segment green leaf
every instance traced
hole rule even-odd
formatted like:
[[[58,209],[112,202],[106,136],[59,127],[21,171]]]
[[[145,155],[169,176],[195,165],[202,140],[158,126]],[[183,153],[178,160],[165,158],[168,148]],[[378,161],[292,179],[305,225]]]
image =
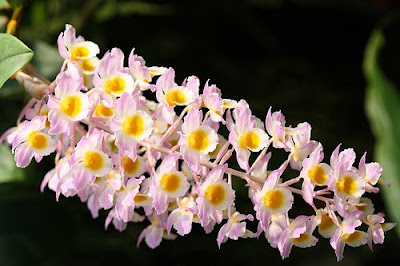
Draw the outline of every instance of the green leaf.
[[[364,72],[367,79],[366,102],[366,111],[374,134],[376,138],[375,155],[376,160],[380,163],[383,169],[383,178],[391,183],[391,188],[381,186],[382,188],[386,206],[392,219],[400,225],[400,207],[399,209],[400,198],[400,100],[399,96],[393,83],[387,79],[379,64],[379,59],[380,53],[385,43],[385,37],[381,27],[377,27],[374,31],[371,36],[366,49],[364,60]],[[400,236],[400,226],[397,226],[397,231]]]
[[[13,182],[20,181],[24,180],[24,171],[20,168],[17,167],[15,163],[14,157],[11,152],[10,148],[3,144],[1,144],[0,147],[0,183],[9,182]]]
[[[6,81],[16,72],[28,63],[32,58],[34,53],[27,46],[14,36],[2,33],[0,33],[0,89]]]

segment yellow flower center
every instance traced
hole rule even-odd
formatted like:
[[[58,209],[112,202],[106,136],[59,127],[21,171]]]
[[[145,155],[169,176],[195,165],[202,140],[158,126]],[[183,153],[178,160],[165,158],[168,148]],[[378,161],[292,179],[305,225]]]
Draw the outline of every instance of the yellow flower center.
[[[88,57],[90,52],[88,48],[84,46],[80,46],[78,45],[73,47],[69,50],[71,54],[71,60],[76,61],[78,61],[80,59],[86,58]]]
[[[338,192],[343,193],[347,195],[352,195],[356,192],[357,186],[357,184],[355,180],[350,176],[345,176],[340,179],[340,180],[336,182],[336,188]]]
[[[218,205],[223,202],[226,196],[226,191],[224,187],[222,185],[218,184],[213,184],[215,185],[209,185],[205,191],[204,193],[204,197],[207,201],[213,205]]]
[[[123,162],[124,171],[129,174],[133,174],[138,170],[139,166],[139,160],[137,159],[133,162],[129,157],[125,156],[124,155]]]
[[[122,121],[122,126],[123,130],[125,133],[134,137],[138,137],[138,136],[142,135],[145,129],[145,123],[143,119],[140,115],[132,115],[132,116],[125,118],[123,122]]]
[[[110,94],[120,95],[125,91],[126,87],[126,83],[124,79],[120,77],[112,77],[105,82],[105,86],[104,87],[106,92]]]
[[[45,135],[37,132],[38,131],[33,131],[28,135],[27,139],[29,146],[30,147],[39,150],[45,149],[47,147],[48,143],[48,141]]]
[[[87,59],[83,60],[82,60],[79,65],[81,69],[88,72],[92,72],[94,70],[95,66],[92,61],[93,60]]]
[[[256,149],[260,144],[260,138],[256,133],[252,131],[249,131],[242,134],[241,135],[239,139],[239,144],[242,149],[248,148],[249,149]]]
[[[174,192],[179,188],[180,184],[180,178],[177,174],[173,173],[171,174],[163,174],[160,181],[160,186],[161,184],[162,189],[168,192]]]
[[[141,194],[136,194],[134,198],[134,201],[137,203],[143,202],[147,200],[149,198],[145,195]]]
[[[206,149],[209,143],[209,139],[207,134],[204,130],[200,129],[192,131],[188,137],[188,146],[193,149],[197,151],[202,151]]]
[[[114,114],[114,110],[115,109],[106,107],[103,103],[99,103],[96,107],[94,114],[97,116],[106,117],[110,117]]]
[[[181,91],[177,89],[172,89],[168,91],[165,96],[167,102],[170,106],[179,105],[183,105],[186,101],[186,95]]]
[[[303,233],[297,238],[293,238],[292,241],[294,243],[303,243],[309,240],[310,239],[310,235],[307,233]]]
[[[271,190],[266,192],[263,198],[263,202],[265,206],[266,207],[275,210],[281,208],[284,203],[285,197],[282,191],[277,189],[275,190]]]
[[[353,232],[355,233],[349,234],[344,234],[343,237],[344,241],[347,242],[354,242],[361,238],[362,234],[358,231]]]
[[[67,96],[62,99],[60,103],[60,110],[66,115],[70,117],[76,117],[81,112],[82,108],[82,103],[81,99],[77,96],[75,95],[71,95],[73,96]]]
[[[317,165],[313,167],[309,169],[308,169],[307,173],[313,183],[320,185],[324,185],[326,182],[328,178],[328,176],[323,167]]]
[[[91,170],[96,171],[100,170],[103,166],[104,164],[104,160],[101,154],[97,152],[93,151],[89,151],[85,153],[83,157],[83,166]]]
[[[321,223],[319,225],[320,230],[324,231],[327,230],[331,229],[335,224],[334,223],[330,217],[326,214],[325,214],[323,215],[322,215],[321,219]]]

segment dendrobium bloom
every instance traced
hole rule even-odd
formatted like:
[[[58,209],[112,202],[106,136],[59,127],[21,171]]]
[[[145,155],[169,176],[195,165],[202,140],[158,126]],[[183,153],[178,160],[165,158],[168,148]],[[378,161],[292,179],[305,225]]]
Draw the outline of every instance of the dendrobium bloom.
[[[292,156],[290,163],[292,169],[301,170],[302,163],[305,158],[315,149],[318,143],[316,141],[310,140],[311,136],[311,127],[309,123],[305,122],[299,124],[296,128],[292,130],[292,134],[290,139],[287,143],[287,147],[289,145]]]
[[[210,118],[215,122],[221,122],[225,123],[225,122],[222,116],[223,116],[225,110],[229,108],[233,108],[236,107],[237,103],[236,101],[228,99],[222,99],[221,97],[221,93],[220,89],[215,86],[217,85],[208,85],[208,81],[207,81],[204,87],[203,94],[203,102],[205,106],[205,107],[209,109]]]
[[[200,161],[201,158],[207,158],[209,153],[214,151],[218,143],[218,136],[216,132],[210,127],[202,124],[202,117],[203,119],[202,111],[192,108],[187,115],[182,125],[182,133],[179,140],[178,144],[181,148],[181,153],[185,161],[192,170],[197,174],[199,174],[201,170]]]
[[[272,113],[271,112],[272,108],[270,107],[267,113],[265,123],[266,129],[268,134],[271,136],[272,140],[272,146],[275,148],[279,149],[286,148],[287,136],[287,131],[285,127],[285,123],[286,123],[284,115],[280,111]]]
[[[55,151],[56,145],[56,140],[47,134],[44,130],[46,126],[47,116],[38,116],[29,121],[24,122],[20,127],[15,137],[12,142],[12,150],[15,155],[16,166],[23,168],[29,165],[29,164],[34,156],[37,162],[40,162],[44,155],[46,156]]]
[[[367,243],[368,236],[365,232],[355,229],[363,223],[359,220],[364,214],[360,211],[354,211],[348,215],[337,229],[334,234],[330,240],[330,243],[335,252],[338,262],[343,258],[343,254],[344,248],[346,244],[352,247],[358,247]]]
[[[235,197],[235,193],[231,186],[227,182],[223,180],[223,176],[227,168],[227,164],[219,165],[212,169],[207,176],[203,184],[197,189],[198,195],[196,201],[198,208],[198,215],[200,219],[202,227],[205,227],[209,225],[211,221],[215,221],[219,224],[222,220],[222,211],[227,209],[231,207]]]
[[[379,164],[375,162],[371,163],[366,163],[366,153],[361,157],[359,165],[359,173],[362,178],[364,178],[366,184],[365,187],[365,191],[370,192],[378,193],[379,192],[379,188],[378,187],[374,187],[378,182],[380,178],[382,172],[382,168]]]
[[[256,212],[256,218],[260,221],[260,225],[263,230],[267,231],[273,214],[284,214],[288,212],[291,208],[294,200],[292,194],[287,188],[279,186],[279,181],[281,174],[281,170],[275,170],[271,172],[264,184],[262,189],[253,195],[254,209]]]
[[[314,206],[313,200],[315,195],[314,190],[315,186],[327,186],[330,180],[330,176],[332,172],[332,170],[329,165],[325,163],[321,163],[324,157],[322,145],[319,143],[318,145],[308,158],[304,159],[302,163],[302,169],[300,175],[304,180],[302,186],[302,190],[303,194],[302,195],[305,201],[312,206]]]
[[[134,211],[136,203],[137,196],[140,189],[140,185],[145,178],[146,177],[142,176],[138,179],[134,178],[130,178],[127,182],[125,186],[124,184],[119,192],[118,190],[118,195],[116,199],[115,206],[115,216],[122,220],[122,221],[126,223],[130,221],[134,215]]]
[[[134,54],[134,49],[132,49],[128,60],[130,73],[135,78],[135,84],[137,84],[141,90],[145,90],[150,89],[153,93],[156,89],[155,85],[151,84],[152,78],[155,76],[162,75],[167,69],[163,67],[145,67],[145,60],[140,56]]]
[[[120,174],[114,171],[110,171],[108,174],[103,177],[98,177],[96,181],[95,180],[96,189],[93,195],[93,199],[96,204],[101,208],[106,209],[106,210],[112,208],[114,203],[114,196],[117,191],[121,189],[123,182],[122,178]]]
[[[132,161],[136,161],[137,155],[137,142],[147,139],[151,135],[153,128],[153,121],[149,114],[139,109],[139,96],[137,93],[133,95],[125,93],[117,100],[115,108],[115,113],[110,123],[111,130],[115,133],[116,139],[116,144],[122,153],[127,155]]]
[[[281,254],[282,258],[288,257],[291,251],[292,245],[302,248],[307,248],[316,245],[318,239],[312,235],[315,229],[316,225],[315,220],[315,216],[298,216],[282,233],[278,244],[278,248]]]
[[[111,171],[112,167],[111,160],[106,153],[102,152],[102,146],[104,135],[104,131],[95,130],[90,134],[82,138],[77,145],[75,151],[72,155],[70,161],[71,169],[71,173],[75,190],[78,191],[85,189],[89,185],[91,185],[95,181],[96,177],[102,177],[106,175]]]
[[[221,97],[221,91],[215,86],[217,85],[208,85],[208,81],[207,81],[204,87],[203,94],[203,102],[205,106],[209,109],[211,119],[216,122],[220,122],[224,120],[223,119],[222,116],[224,111],[223,106],[223,101]]]
[[[58,201],[60,194],[62,194],[66,197],[71,197],[77,194],[77,193],[73,184],[73,180],[71,174],[71,170],[69,162],[70,156],[62,158],[58,163],[55,168],[48,172],[45,176],[41,184],[41,191],[43,192],[46,185],[52,190],[56,193],[56,200]]]
[[[318,226],[318,231],[321,236],[325,238],[331,238],[337,229],[338,227],[329,215],[327,211],[325,210],[319,210],[317,213],[317,219],[319,219]]]
[[[217,239],[218,246],[220,247],[221,244],[226,242],[229,238],[235,240],[236,240],[240,237],[244,237],[246,233],[246,222],[241,222],[246,219],[253,222],[254,218],[252,215],[248,215],[240,214],[240,213],[236,211],[232,216],[230,216],[226,224],[223,225],[220,229]],[[249,233],[248,234],[248,235],[253,236],[253,234]]]
[[[90,41],[85,41],[83,37],[81,36],[76,37],[76,31],[72,26],[67,24],[65,31],[60,34],[57,41],[58,45],[58,49],[60,54],[63,58],[67,60],[71,60],[77,62],[77,61],[90,59],[96,56],[100,51],[98,45]]]
[[[353,201],[359,199],[364,193],[366,184],[364,178],[360,175],[358,170],[352,166],[354,162],[356,157],[355,153],[353,149],[347,149],[339,153],[340,144],[331,155],[331,162],[330,164],[333,170],[333,175],[332,181],[328,186],[331,190],[335,192],[334,198],[335,202],[336,211],[342,216],[346,216],[346,209],[345,205],[349,200]]]
[[[233,146],[236,152],[236,157],[239,165],[243,170],[248,171],[249,169],[249,165],[248,161],[251,153],[250,151],[257,152],[261,150],[267,146],[269,136],[260,128],[256,128],[256,119],[252,115],[248,105],[243,99],[238,104],[234,111],[235,124],[229,126],[230,133],[229,136],[229,141]]]
[[[89,89],[93,88],[93,79],[96,67],[99,65],[100,61],[101,60],[97,57],[93,57],[93,58],[81,60],[78,66],[82,73],[83,83],[85,87],[85,88]]]
[[[164,118],[168,124],[173,124],[175,114],[174,107],[177,106],[185,106],[195,101],[199,88],[199,80],[195,77],[189,77],[188,81],[186,86],[179,86],[174,82],[175,76],[175,72],[171,67],[159,77],[156,83],[156,95],[157,99],[161,105],[161,111]]]
[[[195,202],[192,196],[188,196],[190,197],[185,197],[178,201],[178,208],[174,209],[169,215],[167,222],[167,230],[169,234],[173,226],[179,235],[183,236],[190,233],[192,226],[194,216],[197,215],[198,210]]]
[[[138,247],[143,240],[144,239],[146,243],[149,247],[153,249],[160,245],[161,242],[163,238],[169,239],[173,239],[175,238],[173,234],[168,235],[164,234],[165,230],[167,215],[166,213],[161,214],[163,215],[159,215],[153,214],[151,220],[151,225],[150,225],[143,230],[138,239],[137,245]]]
[[[80,91],[83,87],[82,80],[73,78],[67,74],[63,73],[57,83],[55,90],[55,96],[49,96],[47,104],[50,110],[48,114],[48,118],[51,126],[48,134],[55,135],[65,133],[71,139],[75,130],[74,126],[77,122],[86,118],[89,112],[89,108],[90,108],[88,96]]]
[[[153,198],[153,206],[158,215],[164,213],[167,209],[170,199],[175,199],[184,196],[190,186],[186,179],[186,176],[181,172],[176,170],[176,163],[180,155],[176,152],[171,154],[164,158],[161,164],[158,168],[156,174],[152,178],[152,183],[150,187],[150,192]]]
[[[124,55],[122,51],[117,48],[113,48],[111,51],[106,53],[95,70],[95,72],[93,80],[93,84],[100,94],[101,98],[105,100],[109,105],[113,105],[113,99],[120,96],[125,93],[131,94],[135,88],[133,79],[131,75],[127,73],[129,71],[124,68]]]
[[[271,220],[270,224],[268,228],[265,232],[265,236],[271,246],[271,247],[276,248],[278,247],[278,244],[282,234],[288,226],[287,219],[287,214],[272,214],[271,216]],[[258,229],[258,233],[259,235],[262,231],[261,224],[259,224]]]
[[[123,156],[123,164],[124,174],[129,177],[138,177],[140,176],[146,171],[147,167],[146,163],[142,156],[137,156],[136,160],[134,161],[132,161],[127,155]]]
[[[385,223],[384,214],[382,213],[377,213],[379,214],[368,215],[367,220],[368,225],[369,223],[369,227],[367,232],[368,236],[368,245],[371,250],[373,250],[373,243],[376,244],[382,244],[384,241],[384,232],[389,230],[395,227],[396,223]]]

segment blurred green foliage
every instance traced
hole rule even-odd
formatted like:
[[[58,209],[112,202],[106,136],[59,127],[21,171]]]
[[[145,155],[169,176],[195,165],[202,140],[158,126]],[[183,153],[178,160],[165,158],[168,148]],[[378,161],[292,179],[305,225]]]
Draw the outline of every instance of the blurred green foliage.
[[[23,170],[17,167],[16,167],[14,158],[9,147],[3,144],[0,144],[0,170],[1,168],[0,175],[0,183],[8,182],[13,181],[11,182],[21,181],[23,180],[25,176]]]
[[[395,19],[387,20],[374,30],[367,46],[364,64],[364,69],[367,80],[367,86],[366,109],[376,140],[375,148],[376,160],[383,166],[383,178],[387,180],[391,185],[389,189],[382,185],[387,206],[392,219],[400,225],[400,210],[398,206],[400,199],[400,125],[399,116],[400,118],[400,99],[396,88],[393,82],[388,79],[380,65],[380,59],[386,40],[384,33],[384,28],[395,21],[399,24],[399,16]],[[397,225],[397,231],[400,236],[400,227]]]
[[[322,142],[327,153],[331,152],[338,143],[343,143],[343,147],[354,147],[359,157],[366,151],[370,162],[374,149],[374,140],[364,113],[365,82],[362,71],[363,51],[374,25],[394,8],[399,7],[399,2],[387,0],[291,0],[195,1],[61,0],[34,0],[25,9],[18,36],[36,52],[32,63],[40,73],[51,80],[55,77],[62,61],[56,53],[56,39],[67,23],[72,24],[80,35],[99,44],[102,52],[119,46],[127,55],[133,47],[146,59],[148,65],[170,66],[175,68],[178,82],[190,75],[198,75],[203,85],[207,78],[221,89],[225,98],[246,99],[257,116],[263,119],[269,107],[283,111],[290,126],[307,120],[313,127],[313,138]],[[225,265],[274,264],[285,265],[338,265],[328,240],[321,239],[316,247],[306,250],[294,248],[290,258],[282,261],[277,250],[272,249],[262,235],[259,240],[244,239],[224,243],[219,251],[215,240],[218,228],[208,236],[195,224],[193,234],[171,241],[165,241],[154,251],[143,245],[136,249],[136,240],[146,224],[130,224],[122,234],[111,228],[104,230],[105,211],[94,221],[86,207],[77,198],[56,200],[53,191],[39,192],[39,185],[45,173],[54,166],[51,158],[45,158],[41,164],[33,163],[21,173],[4,173],[6,182],[0,184],[0,210],[4,217],[0,221],[0,265],[99,265],[128,263],[158,265]],[[365,246],[357,249],[346,247],[344,259],[340,265],[369,265],[382,264],[400,260],[399,239],[390,231],[384,245],[377,245],[373,254]],[[18,113],[28,98],[15,81],[7,81],[0,93],[0,132],[4,131],[15,124]],[[241,180],[233,182],[238,192],[238,210],[253,213]],[[371,195],[378,211],[387,212],[380,195]],[[11,159],[9,150],[2,146],[0,156]],[[384,65],[395,66],[393,51]],[[0,17],[10,17],[11,9],[0,10]],[[297,211],[310,211],[309,207],[296,205]],[[279,156],[273,156],[272,167],[280,163]],[[295,202],[302,201],[296,195]]]
[[[6,0],[10,5],[13,9],[14,8],[21,6],[25,6],[29,4],[32,0]]]

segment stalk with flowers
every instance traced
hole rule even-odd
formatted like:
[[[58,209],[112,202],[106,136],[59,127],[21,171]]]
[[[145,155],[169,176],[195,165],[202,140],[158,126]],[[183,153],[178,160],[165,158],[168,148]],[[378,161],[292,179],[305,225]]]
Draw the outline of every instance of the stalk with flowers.
[[[190,76],[181,83],[176,83],[174,69],[163,67],[147,67],[144,59],[132,50],[128,59],[128,67],[124,66],[124,53],[116,47],[99,59],[99,46],[76,35],[73,26],[67,25],[65,31],[60,34],[57,42],[59,53],[66,60],[54,82],[39,81],[29,84],[30,76],[21,71],[16,73],[16,79],[31,92],[32,98],[21,112],[16,126],[4,133],[1,139],[11,145],[17,166],[26,167],[34,157],[37,162],[55,151],[55,167],[46,174],[41,185],[42,191],[47,187],[55,192],[56,198],[77,196],[87,204],[93,218],[98,218],[100,209],[108,210],[105,229],[112,223],[117,230],[123,231],[129,222],[142,222],[146,220],[149,224],[138,237],[138,245],[144,240],[150,248],[156,248],[163,239],[173,239],[190,233],[194,222],[203,228],[206,233],[212,232],[216,224],[221,224],[217,238],[218,247],[229,239],[265,237],[273,248],[278,248],[282,258],[288,257],[293,246],[307,248],[317,244],[318,236],[328,238],[338,260],[342,259],[345,245],[356,247],[366,244],[373,250],[373,244],[381,244],[384,240],[384,232],[394,227],[395,223],[385,223],[384,213],[375,213],[373,202],[363,194],[379,192],[378,182],[385,183],[380,179],[382,168],[378,163],[367,163],[365,153],[356,165],[356,153],[350,148],[342,150],[339,144],[330,156],[329,164],[324,161],[323,144],[311,139],[311,125],[305,122],[293,127],[287,126],[283,113],[269,109],[264,121],[254,116],[245,100],[224,99],[219,88],[207,81],[201,91],[200,80],[195,76]],[[254,207],[255,215],[241,213],[235,207],[236,192],[232,186],[232,178],[241,178],[247,182],[249,198]],[[313,215],[288,216],[294,204],[294,193],[312,208]],[[268,166],[273,150],[286,151],[287,157],[276,170]],[[233,169],[227,162],[231,157],[235,157],[240,170]],[[248,221],[257,223],[257,230],[253,232],[247,228]],[[286,172],[291,169],[297,172],[296,178],[288,178]],[[250,160],[251,153],[256,153],[255,160]],[[223,135],[224,127],[229,133],[228,137]]]

